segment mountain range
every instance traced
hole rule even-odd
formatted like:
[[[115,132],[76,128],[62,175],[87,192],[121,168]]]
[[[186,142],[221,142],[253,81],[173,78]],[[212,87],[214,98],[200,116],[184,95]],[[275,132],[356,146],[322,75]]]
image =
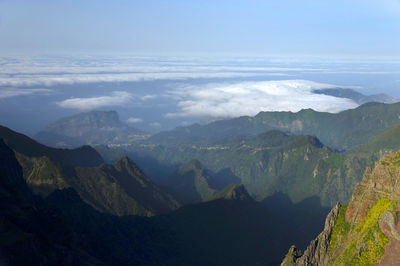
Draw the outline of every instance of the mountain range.
[[[114,213],[102,210],[90,201],[74,186],[57,187],[45,194],[39,193],[35,195],[18,157],[18,152],[10,147],[0,139],[0,195],[1,199],[0,220],[0,261],[7,265],[25,265],[29,264],[46,265],[149,265],[211,265],[276,264],[284,253],[284,249],[290,242],[289,234],[290,228],[284,228],[281,221],[277,219],[260,203],[253,200],[242,185],[231,185],[206,202],[185,206],[162,215],[147,217],[132,215],[119,216]],[[23,136],[6,128],[1,128],[8,133],[1,135],[17,138]],[[123,158],[121,162],[113,166],[119,171],[122,164],[132,164],[129,159]],[[116,187],[119,181],[115,179],[114,184],[104,184],[104,189]],[[34,164],[38,163],[44,171],[51,167],[42,164],[37,160],[32,160]],[[43,147],[31,140],[31,149]],[[97,186],[90,189],[99,193],[102,189]],[[134,183],[133,186],[140,190],[143,184]],[[103,193],[105,199],[109,200],[113,198]],[[147,195],[135,194],[137,199]],[[157,193],[148,191],[147,196]],[[66,154],[72,150],[63,150]],[[51,179],[58,179],[57,175]],[[126,171],[133,170],[127,167]]]
[[[179,203],[169,195],[158,188],[129,158],[123,157],[112,165],[105,164],[99,154],[92,148],[88,146],[71,150],[65,149],[49,148],[23,135],[4,127],[0,127],[0,137],[9,147],[13,149],[20,165],[27,183],[33,193],[45,197],[58,189],[74,188],[84,201],[98,210],[107,213],[119,215],[126,215],[133,214],[147,216],[170,211],[179,207]]]
[[[310,135],[318,137],[321,142],[334,149],[342,151],[349,151],[363,144],[372,140],[379,135],[381,130],[399,123],[400,121],[400,103],[389,104],[379,103],[367,103],[354,109],[347,110],[337,113],[318,112],[311,109],[304,109],[298,112],[261,112],[253,117],[242,117],[226,120],[217,121],[204,125],[197,124],[186,127],[179,127],[173,130],[156,134],[149,139],[152,143],[174,146],[182,144],[212,144],[216,142],[220,142],[225,139],[238,136],[259,134],[274,129],[298,135]]]

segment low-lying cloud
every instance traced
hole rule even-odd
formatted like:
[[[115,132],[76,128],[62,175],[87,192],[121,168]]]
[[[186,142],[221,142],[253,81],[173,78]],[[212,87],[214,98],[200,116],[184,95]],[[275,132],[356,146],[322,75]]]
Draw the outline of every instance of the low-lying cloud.
[[[131,117],[127,119],[126,122],[131,124],[140,123],[144,121],[140,118],[135,117]]]
[[[124,91],[113,91],[110,95],[106,96],[102,96],[82,98],[73,98],[67,99],[57,103],[57,105],[63,108],[75,109],[84,111],[85,110],[90,110],[104,107],[117,106],[122,106],[127,104],[132,101],[134,97],[131,93]]]
[[[101,57],[89,57],[68,57],[68,61],[63,57],[44,57],[0,58],[0,87],[22,87],[68,85],[88,83],[137,82],[143,81],[166,80],[208,79],[221,78],[225,79],[234,78],[248,78],[285,76],[294,78],[298,73],[347,74],[399,74],[398,67],[392,68],[393,63],[389,68],[382,69],[382,65],[370,64],[372,62],[360,62],[358,69],[351,64],[335,64],[335,58],[329,58],[330,64],[326,64],[326,59],[285,58],[255,57],[240,57],[236,58],[228,57],[131,57],[127,56]]]
[[[100,83],[123,82],[135,82],[161,80],[179,80],[213,78],[241,78],[263,76],[288,76],[284,73],[248,72],[182,72],[178,73],[174,72],[168,72],[166,73],[124,73],[102,74],[69,74],[47,75],[22,75],[11,77],[0,77],[0,86],[9,87],[13,87],[17,86],[21,87],[38,86],[51,86],[63,84],[70,85],[82,83]]]
[[[248,82],[228,84],[210,84],[204,87],[188,86],[170,92],[171,97],[178,98],[178,104],[179,112],[171,113],[164,115],[171,118],[188,116],[217,117],[222,118],[244,116],[246,115],[253,116],[262,111],[291,111],[296,112],[302,109],[311,108],[318,111],[331,112],[337,112],[358,106],[353,100],[312,93],[314,89],[331,88],[336,88],[340,86],[303,80],[284,80],[280,81]]]
[[[2,99],[14,97],[30,95],[35,94],[47,94],[52,92],[51,90],[47,89],[31,89],[11,88],[0,88],[0,99]]]

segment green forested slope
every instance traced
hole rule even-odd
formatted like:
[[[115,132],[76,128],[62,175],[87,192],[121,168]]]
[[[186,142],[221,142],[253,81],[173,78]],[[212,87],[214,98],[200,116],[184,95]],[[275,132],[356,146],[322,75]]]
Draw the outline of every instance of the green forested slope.
[[[144,175],[134,162],[125,157],[110,165],[102,163],[101,157],[92,147],[80,148],[72,150],[49,148],[34,141],[25,136],[2,127],[0,136],[15,152],[18,160],[22,167],[24,176],[28,184],[34,193],[46,197],[55,190],[71,187],[75,189],[84,201],[101,211],[117,215],[124,215],[133,214],[145,216],[149,216],[170,211],[177,208],[179,204],[173,197],[163,191]],[[102,164],[89,165],[94,162]],[[82,161],[78,160],[83,157]]]

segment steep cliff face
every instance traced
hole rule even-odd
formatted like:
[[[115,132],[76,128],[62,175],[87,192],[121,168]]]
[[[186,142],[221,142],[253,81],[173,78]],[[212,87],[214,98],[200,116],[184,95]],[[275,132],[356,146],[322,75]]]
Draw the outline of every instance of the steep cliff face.
[[[289,251],[281,265],[283,266],[296,265],[327,265],[329,258],[329,254],[328,252],[330,239],[334,225],[340,211],[341,205],[338,203],[327,216],[323,232],[321,232],[315,240],[312,240],[310,244],[307,248],[303,253],[294,246],[291,247]]]
[[[324,231],[314,240],[310,244],[303,254],[293,246],[290,249],[281,265],[398,265],[400,261],[398,257],[400,249],[400,225],[398,221],[400,196],[400,151],[388,155],[376,163],[374,168],[367,168],[363,179],[356,187],[353,193],[352,198],[348,205],[336,205],[326,219]]]

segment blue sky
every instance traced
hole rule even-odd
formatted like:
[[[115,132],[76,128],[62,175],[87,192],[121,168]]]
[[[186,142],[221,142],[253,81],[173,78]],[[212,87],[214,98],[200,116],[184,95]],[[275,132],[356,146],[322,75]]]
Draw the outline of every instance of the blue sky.
[[[40,53],[59,52],[66,53],[95,52],[105,53],[189,54],[290,54],[323,55],[400,56],[400,0],[349,0],[345,1],[297,0],[263,1],[215,0],[192,1],[188,0],[107,1],[57,0],[0,0],[0,54],[31,52]]]

